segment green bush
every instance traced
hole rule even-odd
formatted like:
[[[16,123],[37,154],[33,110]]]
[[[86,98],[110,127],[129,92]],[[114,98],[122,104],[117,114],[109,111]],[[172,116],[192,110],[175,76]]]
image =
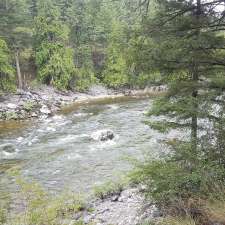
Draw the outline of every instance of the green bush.
[[[45,43],[44,41],[38,49],[36,53],[36,63],[38,66],[38,76],[41,81],[46,84],[51,84],[57,88],[60,89],[64,90],[69,88],[69,84],[75,72],[75,68],[73,62],[73,50],[65,47],[59,43]]]
[[[0,224],[5,224],[7,220],[7,210],[1,206],[0,207]]]
[[[35,103],[32,101],[29,101],[25,102],[23,106],[25,110],[29,112],[32,111],[33,107],[34,109]]]
[[[86,67],[78,68],[76,74],[73,79],[74,80],[73,84],[74,82],[73,88],[78,91],[85,91],[93,84],[97,82],[97,80],[92,70]]]
[[[145,74],[147,73],[142,73],[137,76],[134,76],[130,75],[129,82],[131,86],[140,88],[144,88],[148,86],[150,86],[154,84],[155,85],[160,83],[161,77],[160,73],[153,73]]]
[[[128,184],[128,179],[122,178],[120,180],[114,181],[110,181],[103,183],[105,184],[99,185],[94,187],[94,194],[97,198],[104,199],[115,194],[120,194]]]
[[[147,159],[143,162],[136,162],[136,166],[134,170],[130,175],[132,181],[136,183],[142,183],[147,186],[146,195],[150,197],[160,205],[164,205],[173,204],[177,199],[181,199],[185,200],[191,198],[207,198],[212,197],[214,198],[221,197],[221,193],[216,190],[217,184],[223,183],[225,170],[222,166],[218,166],[216,163],[208,161],[207,159],[199,155],[192,155],[191,147],[188,143],[182,144],[177,142],[174,148],[177,150],[161,160],[155,160]]]
[[[122,87],[128,85],[128,74],[127,69],[126,62],[122,55],[121,54],[117,54],[119,55],[109,57],[107,66],[103,73],[103,78],[104,76],[103,82],[108,86],[113,88],[117,88]],[[115,56],[115,60],[114,58]]]

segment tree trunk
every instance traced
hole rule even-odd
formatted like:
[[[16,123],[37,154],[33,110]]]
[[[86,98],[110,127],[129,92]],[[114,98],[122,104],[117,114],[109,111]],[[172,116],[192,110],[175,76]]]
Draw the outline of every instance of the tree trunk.
[[[191,126],[191,138],[192,150],[195,151],[197,150],[198,123],[198,104],[197,100],[198,96],[198,90],[194,90],[192,93],[193,101],[193,112]],[[196,41],[198,41],[200,33],[200,28],[201,6],[201,0],[197,0],[196,20],[197,32],[196,37]],[[198,82],[199,78],[199,68],[198,57],[196,54],[195,60],[194,58],[192,77],[193,81]]]
[[[20,67],[19,58],[19,54],[18,49],[15,54],[16,66],[17,75],[18,83],[18,87],[19,89],[23,89],[23,85],[21,72]]]
[[[191,138],[192,150],[195,151],[197,150],[197,139],[198,131],[197,133],[198,129],[198,120],[197,116],[198,104],[196,101],[197,99],[198,93],[197,91],[193,91],[192,93],[192,97],[193,97],[195,102],[193,103],[194,107],[193,106],[194,110],[192,117],[191,128]]]

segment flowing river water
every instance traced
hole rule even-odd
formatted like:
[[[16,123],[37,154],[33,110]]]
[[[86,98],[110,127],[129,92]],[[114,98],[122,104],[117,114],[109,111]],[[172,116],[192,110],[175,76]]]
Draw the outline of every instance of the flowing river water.
[[[128,99],[108,100],[88,105],[72,106],[66,109],[60,114],[53,117],[32,122],[24,122],[2,123],[0,125],[0,190],[10,189],[14,190],[13,182],[9,183],[5,171],[11,167],[17,165],[21,166],[21,173],[29,179],[33,179],[49,190],[58,191],[65,189],[69,189],[79,192],[88,192],[96,185],[117,178],[119,173],[130,169],[130,162],[124,159],[127,157],[141,157],[146,153],[153,157],[157,157],[164,153],[164,148],[160,141],[164,135],[150,129],[147,125],[142,122],[148,118],[143,114],[151,107],[152,99]],[[113,140],[102,142],[92,138],[94,133],[107,129],[111,130],[116,135]],[[168,135],[172,137],[177,135],[173,133]]]

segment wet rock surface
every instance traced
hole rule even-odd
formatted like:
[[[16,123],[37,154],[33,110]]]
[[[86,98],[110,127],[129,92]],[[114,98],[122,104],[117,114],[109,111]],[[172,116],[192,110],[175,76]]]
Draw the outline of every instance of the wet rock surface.
[[[91,135],[92,139],[98,141],[106,141],[114,139],[115,135],[114,135],[113,131],[109,130],[100,130],[96,132],[95,132]]]
[[[14,145],[12,144],[2,144],[4,145],[0,145],[0,151],[3,151],[7,153],[14,153],[16,150]]]
[[[133,188],[122,191],[120,194],[116,194],[107,198],[103,200],[97,200],[91,204],[91,208],[93,208],[93,212],[86,212],[79,213],[74,216],[74,220],[83,220],[86,224],[91,223],[102,225],[137,225],[143,222],[154,221],[158,219],[161,215],[158,209],[152,203],[152,205],[146,202],[144,197],[142,193],[136,188]]]

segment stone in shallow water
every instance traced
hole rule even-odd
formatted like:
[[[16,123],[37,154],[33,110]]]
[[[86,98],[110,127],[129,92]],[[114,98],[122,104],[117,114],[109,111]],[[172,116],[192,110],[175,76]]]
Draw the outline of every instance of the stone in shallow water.
[[[15,153],[16,151],[15,146],[12,144],[5,144],[0,146],[0,150],[1,150],[8,153]]]
[[[95,140],[100,141],[104,141],[111,140],[115,137],[113,132],[110,130],[100,130],[95,132],[90,136]]]

